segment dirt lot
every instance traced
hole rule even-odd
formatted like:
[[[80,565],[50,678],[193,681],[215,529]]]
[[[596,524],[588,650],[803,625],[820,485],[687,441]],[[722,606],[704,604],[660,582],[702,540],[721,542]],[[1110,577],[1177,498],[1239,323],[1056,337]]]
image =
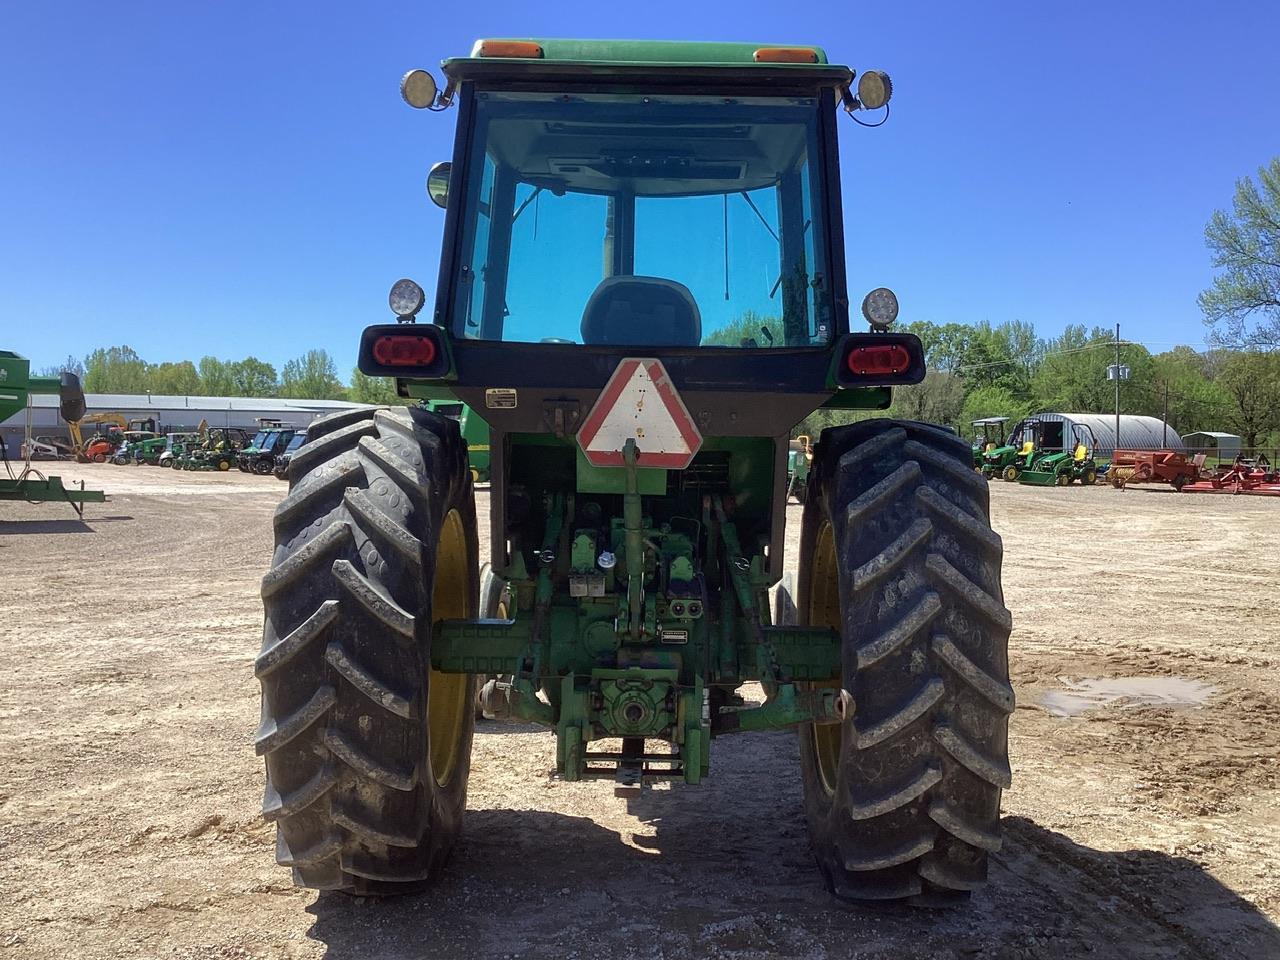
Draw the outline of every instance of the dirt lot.
[[[274,479],[93,465],[58,470],[107,488],[111,502],[90,506],[83,525],[65,507],[0,504],[0,547],[6,578],[0,602],[7,662],[0,690],[0,957],[763,958],[1276,958],[1280,950],[1280,500],[1175,494],[1159,490],[993,488],[994,522],[1006,541],[1006,599],[1016,618],[1010,653],[1020,702],[1012,723],[1013,790],[1005,795],[1005,847],[993,860],[991,883],[966,909],[941,914],[840,906],[828,898],[806,851],[794,734],[783,733],[717,741],[708,785],[653,792],[632,803],[614,798],[608,786],[553,781],[553,740],[542,731],[487,723],[476,736],[466,837],[442,883],[428,896],[377,903],[296,890],[273,860],[273,830],[258,817],[263,774],[249,744],[258,720],[258,688],[251,671],[262,625],[256,585],[270,554],[270,513],[284,486]]]

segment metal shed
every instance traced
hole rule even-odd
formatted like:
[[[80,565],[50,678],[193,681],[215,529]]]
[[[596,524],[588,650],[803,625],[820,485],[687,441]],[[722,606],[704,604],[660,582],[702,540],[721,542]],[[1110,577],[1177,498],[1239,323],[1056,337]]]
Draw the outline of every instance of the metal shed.
[[[1242,443],[1240,436],[1222,432],[1202,431],[1185,435],[1182,439],[1188,449],[1206,453],[1220,460],[1234,460],[1240,455]]]
[[[1070,424],[1079,424],[1090,428],[1095,439],[1095,457],[1109,459],[1115,449],[1153,450],[1164,449],[1183,451],[1185,447],[1183,440],[1174,428],[1155,416],[1121,415],[1119,442],[1116,441],[1116,420],[1115,415],[1075,413],[1043,412],[1032,416],[1045,424],[1042,442],[1046,449],[1064,449],[1070,445],[1072,433]],[[1065,424],[1059,432],[1054,425],[1058,423]]]

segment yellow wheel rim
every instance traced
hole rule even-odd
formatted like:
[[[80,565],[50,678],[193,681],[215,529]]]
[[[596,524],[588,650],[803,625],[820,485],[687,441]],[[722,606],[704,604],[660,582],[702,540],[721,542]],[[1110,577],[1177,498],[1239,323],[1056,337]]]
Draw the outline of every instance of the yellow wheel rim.
[[[458,763],[467,722],[471,715],[471,675],[443,673],[430,669],[428,692],[428,750],[431,773],[438,785],[445,786],[451,778]],[[444,519],[436,554],[436,573],[432,599],[433,618],[437,620],[469,617],[470,578],[466,535],[460,515],[453,509]]]
[[[827,627],[841,632],[841,620],[838,567],[832,526],[829,521],[822,521],[811,558],[811,571],[806,622],[810,626]],[[843,737],[843,724],[810,724],[813,750],[817,761],[817,768],[822,787],[829,796],[834,794]],[[826,683],[813,684],[817,687],[839,687],[840,681],[834,678]]]

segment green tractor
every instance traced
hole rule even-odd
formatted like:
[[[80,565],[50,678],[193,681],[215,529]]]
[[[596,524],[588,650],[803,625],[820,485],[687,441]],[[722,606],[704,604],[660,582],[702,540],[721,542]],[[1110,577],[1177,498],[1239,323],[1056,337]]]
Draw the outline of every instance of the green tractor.
[[[987,450],[983,454],[981,470],[983,476],[989,480],[997,476],[1008,482],[1016,482],[1023,471],[1029,467],[1041,448],[1038,442],[1040,421],[1034,418],[1026,418],[1019,422],[1012,431],[1007,442]]]
[[[997,416],[972,421],[973,435],[971,446],[974,468],[987,475],[985,468],[987,455],[1006,445],[1004,429],[1009,417]]]
[[[1030,485],[1053,486],[1066,486],[1076,481],[1088,487],[1097,483],[1098,469],[1094,456],[1096,440],[1089,426],[1082,424],[1071,424],[1072,435],[1070,445],[1061,449],[1047,445],[1043,448],[1039,448],[1031,458],[1029,465],[1019,472],[1018,482]],[[1043,424],[1039,441],[1044,441],[1043,428],[1048,425]]]
[[[475,482],[488,482],[490,478],[490,433],[488,423],[467,405],[455,400],[445,399],[435,399],[424,402],[427,408],[433,412],[457,421],[462,436],[467,445],[468,462]]]
[[[156,465],[168,468],[176,467],[183,457],[187,456],[189,452],[199,446],[203,439],[201,433],[196,432],[188,433],[172,433],[167,436],[167,442],[165,447],[158,455],[155,460]]]
[[[198,439],[198,435],[190,432],[171,432],[161,436],[149,438],[129,445],[129,452],[135,465],[167,465],[167,458],[162,464],[162,458],[171,457],[180,453]]]
[[[389,300],[396,320],[364,329],[358,359],[366,375],[394,377],[401,396],[464,403],[488,422],[492,436],[488,542],[495,578],[482,592],[474,482],[459,421],[421,406],[343,411],[312,422],[274,517],[275,552],[263,582],[262,717],[255,748],[266,762],[265,816],[277,824],[277,858],[301,885],[371,896],[415,891],[442,872],[462,830],[479,676],[485,715],[543,725],[555,734],[555,769],[561,781],[608,780],[626,798],[662,780],[694,785],[715,774],[715,740],[792,727],[799,732],[800,775],[812,850],[825,885],[839,898],[955,904],[986,880],[988,855],[999,848],[1000,792],[1009,785],[1006,723],[1014,705],[1006,654],[1011,621],[1000,591],[1001,540],[989,527],[988,484],[972,470],[970,445],[951,431],[918,422],[871,419],[825,430],[814,448],[797,558],[784,556],[789,434],[814,409],[885,409],[894,386],[921,382],[926,368],[918,338],[888,331],[899,309],[891,290],[874,289],[861,304],[871,330],[855,332],[850,317],[836,130],[840,112],[883,108],[891,94],[887,76],[830,64],[819,48],[727,43],[486,39],[467,57],[444,61],[445,89],[421,69],[405,75],[401,93],[413,107],[459,110],[452,162],[433,169],[428,193],[447,210],[434,308],[412,279],[395,282]],[[772,616],[769,595],[792,564],[798,589],[777,588]]]
[[[207,430],[202,443],[188,447],[184,455],[172,461],[171,465],[176,469],[201,472],[215,471],[226,472],[236,465],[241,450],[250,444],[249,436],[244,429],[215,427]]]

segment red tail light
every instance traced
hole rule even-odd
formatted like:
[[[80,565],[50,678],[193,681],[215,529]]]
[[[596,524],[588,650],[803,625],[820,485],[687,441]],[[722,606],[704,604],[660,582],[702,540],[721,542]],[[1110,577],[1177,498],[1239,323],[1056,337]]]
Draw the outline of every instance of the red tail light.
[[[435,342],[430,338],[422,336],[394,335],[383,335],[374,340],[372,347],[372,357],[381,365],[395,367],[424,367],[433,364],[437,356],[437,348]]]
[[[900,344],[884,344],[855,348],[850,351],[846,360],[849,372],[857,376],[893,376],[905,373],[912,366],[912,357],[908,350]]]

